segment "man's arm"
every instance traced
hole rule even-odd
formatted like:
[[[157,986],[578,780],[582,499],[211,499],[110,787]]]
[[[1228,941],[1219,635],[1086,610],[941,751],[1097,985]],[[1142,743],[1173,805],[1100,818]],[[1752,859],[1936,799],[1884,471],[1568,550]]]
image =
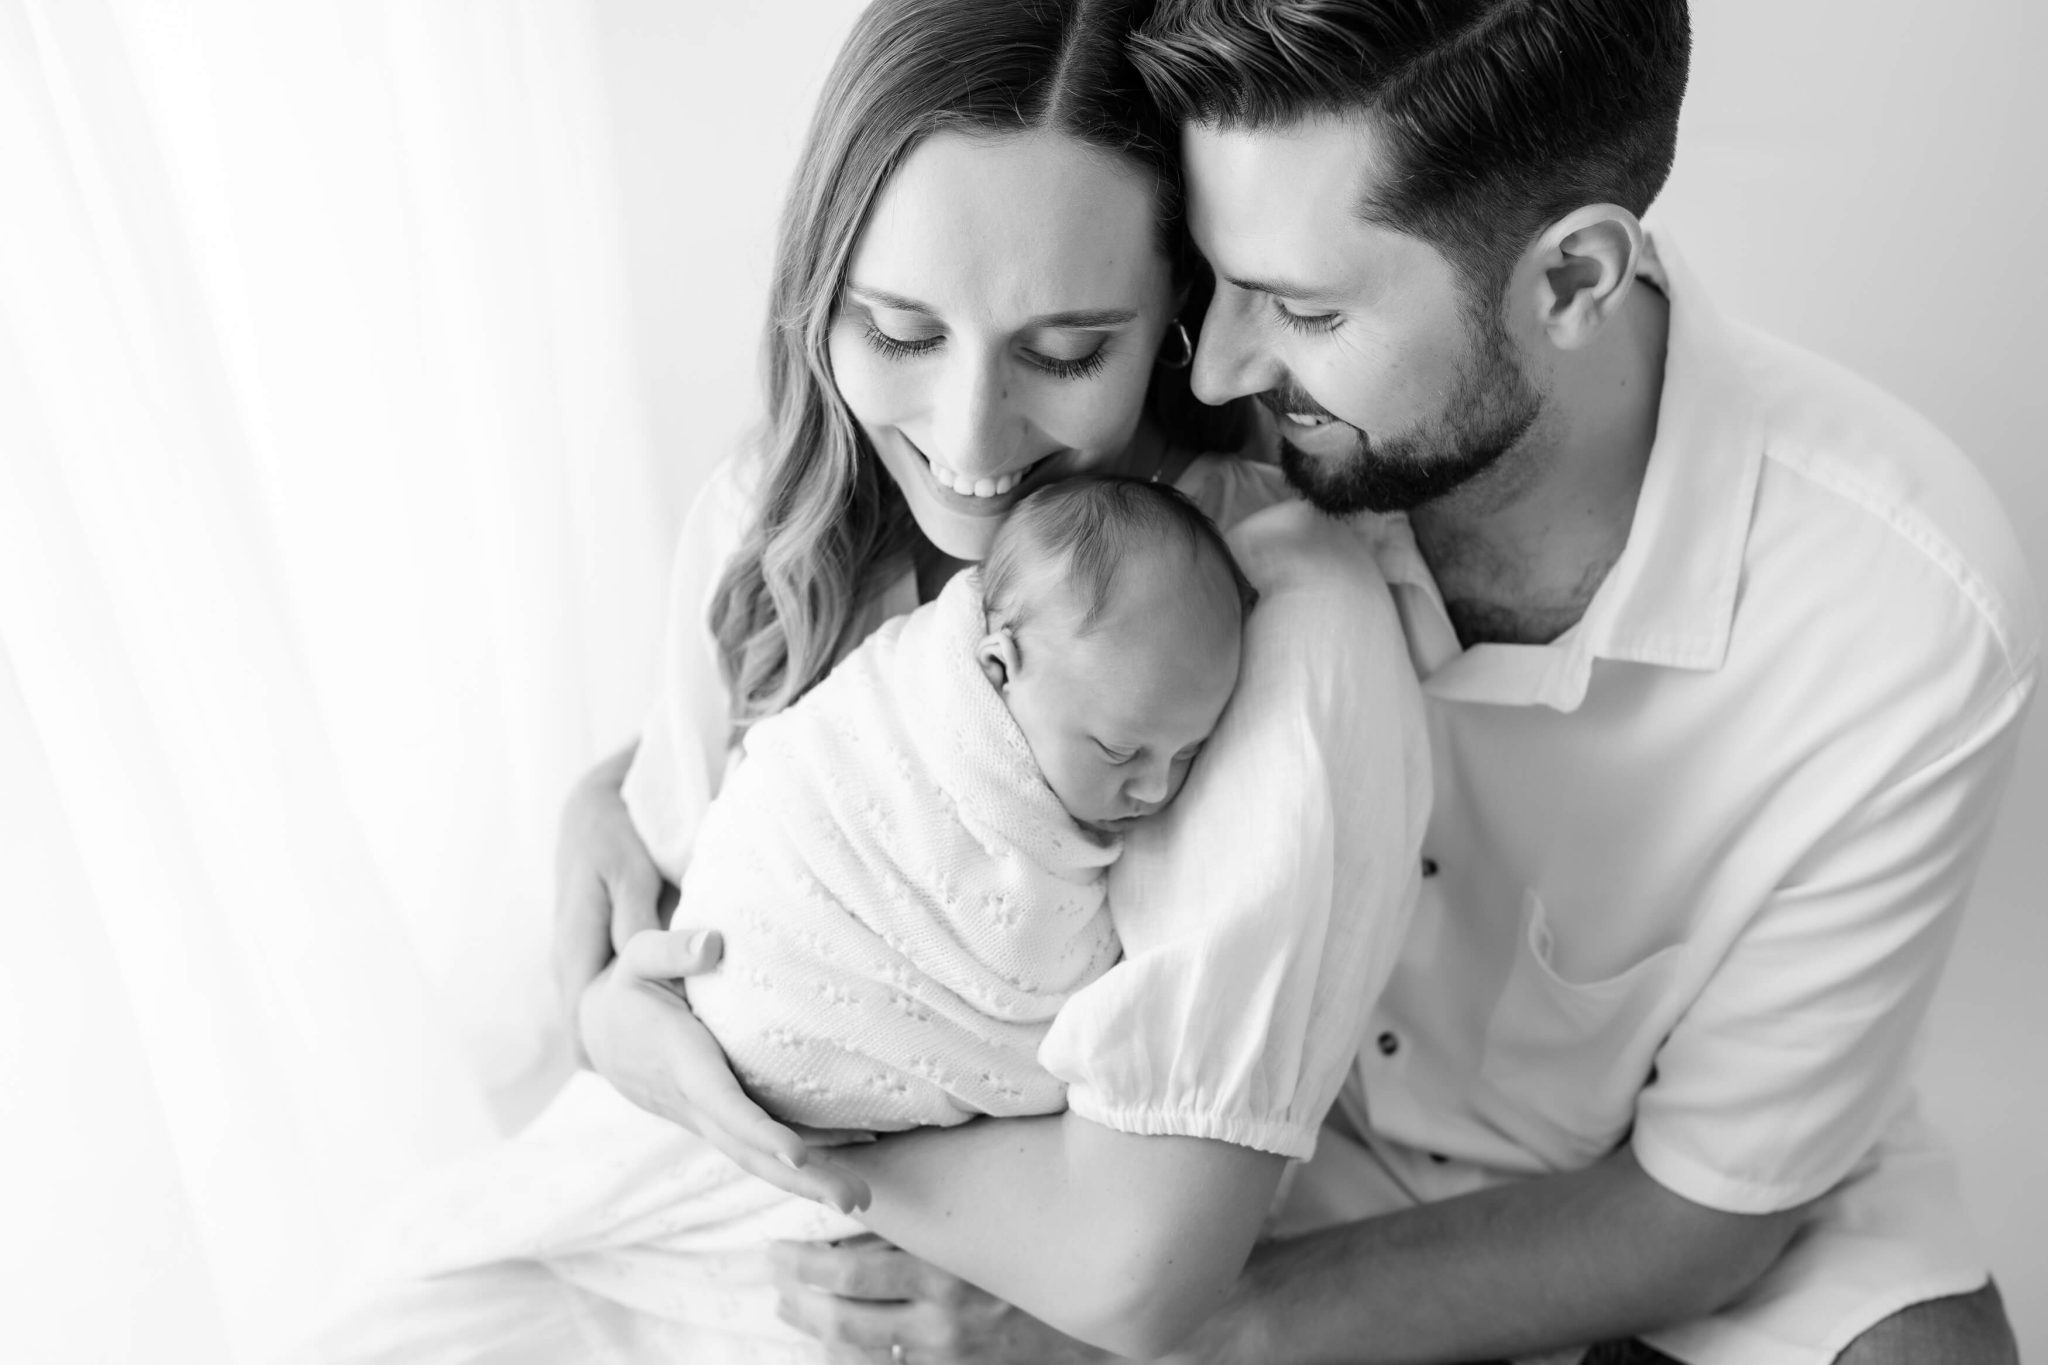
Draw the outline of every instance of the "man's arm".
[[[659,927],[658,909],[663,885],[662,877],[635,834],[620,797],[620,788],[638,747],[630,745],[593,766],[573,787],[560,816],[556,856],[555,920],[552,957],[560,1004],[569,1021],[571,1038],[582,1051],[574,1021],[584,991],[637,932]]]
[[[1742,1293],[1776,1261],[1804,1216],[1800,1208],[1764,1215],[1731,1215],[1690,1202],[1656,1184],[1625,1148],[1587,1170],[1531,1179],[1259,1247],[1224,1308],[1207,1323],[1180,1359],[1207,1365],[1328,1361],[1359,1365],[1462,1361],[1529,1354],[1625,1336],[1712,1312]]]

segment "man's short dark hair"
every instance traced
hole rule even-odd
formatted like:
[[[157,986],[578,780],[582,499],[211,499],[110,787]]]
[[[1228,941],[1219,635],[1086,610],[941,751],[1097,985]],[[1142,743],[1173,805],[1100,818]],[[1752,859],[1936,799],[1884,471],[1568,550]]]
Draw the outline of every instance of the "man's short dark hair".
[[[1368,220],[1429,241],[1459,269],[1468,287],[1489,304],[1497,301],[1516,258],[1547,225],[1585,203],[1615,203],[1641,216],[1661,189],[1671,167],[1689,60],[1690,34],[1686,0],[1163,0],[1129,42],[1133,61],[1165,114],[1176,121],[1255,129],[1289,125],[1317,115],[1364,116],[1386,149],[1389,163],[1377,193],[1360,209]]]
[[[1099,624],[1112,602],[1119,564],[1129,554],[1156,548],[1163,541],[1180,541],[1195,557],[1214,556],[1228,569],[1242,612],[1249,613],[1258,596],[1214,522],[1177,488],[1119,476],[1078,476],[1056,482],[1031,494],[1014,508],[998,532],[982,570],[984,607],[990,626],[1022,627],[1023,604],[1020,598],[1026,563],[1060,558],[1064,583],[1082,605],[1079,634],[1087,635]]]

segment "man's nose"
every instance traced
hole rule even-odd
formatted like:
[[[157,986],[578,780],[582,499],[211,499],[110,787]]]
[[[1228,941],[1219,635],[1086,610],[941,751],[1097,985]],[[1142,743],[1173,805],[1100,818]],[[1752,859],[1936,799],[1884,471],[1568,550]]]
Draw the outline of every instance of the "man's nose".
[[[1206,312],[1190,376],[1191,389],[1202,402],[1218,406],[1238,397],[1264,392],[1277,384],[1281,370],[1275,359],[1266,354],[1264,342],[1251,314],[1257,297],[1221,283]]]
[[[972,480],[1004,473],[1019,461],[1025,428],[1011,402],[1010,381],[998,364],[976,357],[964,357],[941,377],[942,388],[933,406],[933,420],[924,452],[929,458]]]

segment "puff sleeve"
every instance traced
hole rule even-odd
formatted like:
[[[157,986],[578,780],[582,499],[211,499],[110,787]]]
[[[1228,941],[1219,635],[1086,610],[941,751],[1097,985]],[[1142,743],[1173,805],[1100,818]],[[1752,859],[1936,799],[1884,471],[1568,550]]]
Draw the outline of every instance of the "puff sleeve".
[[[1350,1066],[1369,1009],[1391,971],[1417,895],[1421,846],[1430,804],[1430,769],[1422,701],[1392,598],[1362,537],[1301,503],[1285,503],[1243,521],[1228,537],[1262,598],[1249,619],[1240,687],[1181,795],[1167,813],[1135,829],[1110,877],[1109,898],[1126,956],[1064,1006],[1039,1052],[1043,1063],[1069,1085],[1069,1108],[1082,1117],[1122,1132],[1206,1137],[1301,1159],[1312,1153],[1316,1131]]]

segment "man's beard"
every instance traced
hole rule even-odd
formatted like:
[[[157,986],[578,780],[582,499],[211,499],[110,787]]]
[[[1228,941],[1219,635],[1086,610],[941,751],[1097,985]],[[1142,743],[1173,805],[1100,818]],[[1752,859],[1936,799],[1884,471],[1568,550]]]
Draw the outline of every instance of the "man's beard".
[[[1529,433],[1543,409],[1542,397],[1526,376],[1497,312],[1474,310],[1468,328],[1470,346],[1441,414],[1410,431],[1375,440],[1356,430],[1354,452],[1337,456],[1311,456],[1282,439],[1280,446],[1281,467],[1289,483],[1318,509],[1333,515],[1411,510],[1437,500],[1491,469]],[[1276,413],[1323,413],[1322,407],[1292,384],[1259,396]]]

